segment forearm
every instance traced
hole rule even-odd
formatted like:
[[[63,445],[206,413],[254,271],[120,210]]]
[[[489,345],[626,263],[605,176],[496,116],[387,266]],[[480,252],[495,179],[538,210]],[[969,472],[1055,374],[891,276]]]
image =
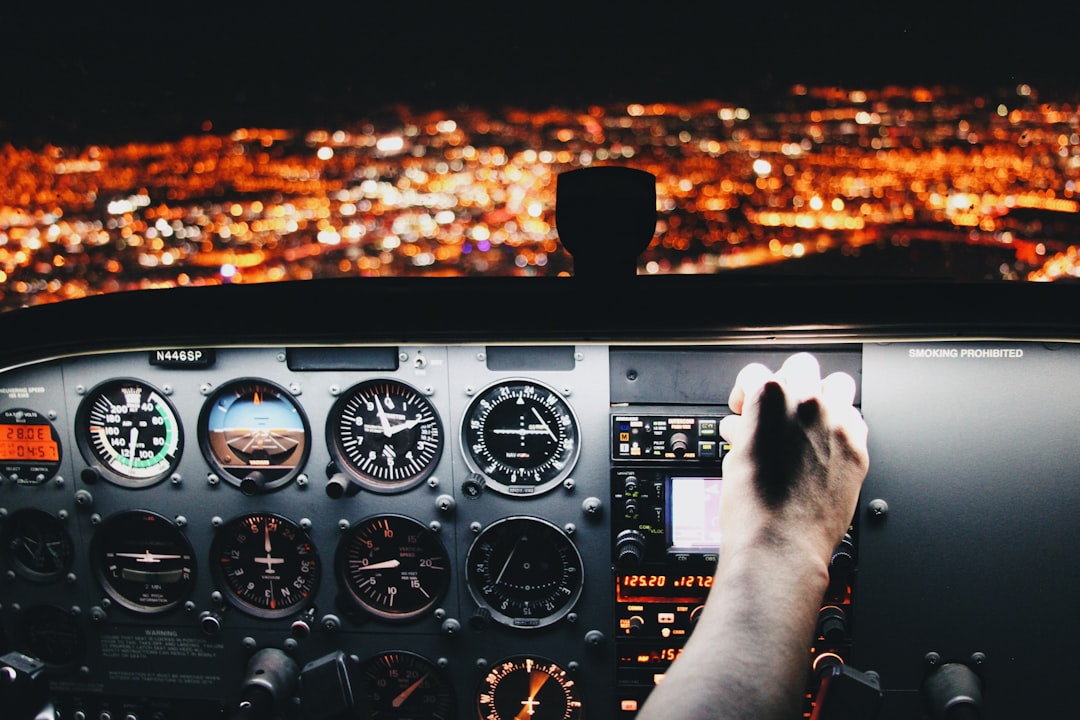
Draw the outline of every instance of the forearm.
[[[697,626],[680,657],[671,667],[664,681],[654,690],[637,720],[791,720],[798,717],[809,659],[809,651],[820,603],[829,579],[825,560],[802,548],[767,544],[721,554],[715,581]]]

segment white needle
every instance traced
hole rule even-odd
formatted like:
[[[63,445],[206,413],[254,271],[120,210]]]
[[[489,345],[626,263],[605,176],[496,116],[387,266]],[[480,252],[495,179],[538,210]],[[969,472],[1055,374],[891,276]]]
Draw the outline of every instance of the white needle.
[[[396,559],[389,560],[370,564],[363,564],[359,561],[350,561],[350,565],[356,570],[372,570],[394,568],[400,566],[400,561]]]
[[[534,406],[532,409],[533,413],[543,426],[552,439],[557,441],[557,437],[550,428],[550,426],[543,419],[540,415],[537,409]]]
[[[503,576],[507,570],[513,557],[516,552],[518,547],[523,540],[523,537],[519,537],[516,542],[503,565],[494,583],[498,585],[501,581]]]
[[[389,420],[382,405],[382,401],[376,396],[375,401],[376,407],[383,433],[389,437],[392,433],[392,432]]]
[[[135,462],[135,455],[139,432],[137,427],[132,427],[129,442],[129,463],[133,466]]]
[[[140,562],[153,563],[159,562],[162,560],[181,559],[183,557],[179,555],[153,554],[147,551],[141,553],[127,553],[121,552],[115,553],[115,556],[135,559]]]

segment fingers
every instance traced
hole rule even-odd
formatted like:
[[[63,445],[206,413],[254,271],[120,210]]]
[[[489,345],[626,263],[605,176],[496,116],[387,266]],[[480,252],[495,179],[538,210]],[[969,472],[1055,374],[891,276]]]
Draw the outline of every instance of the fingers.
[[[822,392],[822,382],[820,374],[820,367],[816,358],[808,353],[798,353],[789,357],[776,374],[776,379],[783,384],[789,398],[798,403],[809,398],[816,397]]]
[[[865,442],[866,429],[860,413],[853,406],[857,389],[855,380],[847,373],[839,372],[833,373],[822,379],[819,362],[810,353],[798,353],[789,357],[774,375],[765,365],[758,363],[747,364],[739,373],[729,395],[728,404],[734,414],[721,419],[720,434],[728,442],[738,442],[744,423],[741,417],[753,403],[758,403],[758,411],[762,409],[760,403],[763,389],[768,382],[776,381],[783,390],[782,395],[796,407],[811,398],[819,398],[826,411],[833,419],[851,431],[853,440]]]
[[[744,405],[747,399],[756,397],[766,382],[773,378],[773,373],[765,365],[758,363],[751,363],[744,367],[737,376],[729,396],[728,405],[735,414],[742,414]]]

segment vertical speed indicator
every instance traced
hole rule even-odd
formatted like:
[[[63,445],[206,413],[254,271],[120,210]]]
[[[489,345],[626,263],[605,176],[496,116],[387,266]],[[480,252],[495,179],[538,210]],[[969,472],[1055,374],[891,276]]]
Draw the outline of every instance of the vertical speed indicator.
[[[489,488],[505,495],[526,496],[550,491],[566,478],[574,468],[580,450],[578,422],[572,409],[563,397],[553,389],[537,382],[522,380],[512,380],[490,386],[479,393],[468,407],[462,426],[462,444],[465,456],[472,469],[485,477]]]

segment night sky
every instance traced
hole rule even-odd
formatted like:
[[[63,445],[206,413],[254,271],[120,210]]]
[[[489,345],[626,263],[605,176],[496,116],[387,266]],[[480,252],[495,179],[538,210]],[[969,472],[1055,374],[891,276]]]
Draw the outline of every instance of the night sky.
[[[205,120],[224,130],[241,125],[324,126],[347,123],[398,101],[420,108],[512,104],[526,107],[685,100],[706,97],[763,102],[795,83],[874,87],[890,84],[959,84],[975,91],[1025,82],[1057,92],[1080,91],[1080,62],[1075,50],[1076,14],[1060,3],[1025,2],[1003,12],[986,3],[728,3],[682,3],[663,0],[643,8],[639,3],[479,3],[367,2],[265,4],[192,2],[96,3],[76,9],[50,3],[15,0],[4,11],[0,55],[0,142],[97,141],[166,137],[197,131]]]

